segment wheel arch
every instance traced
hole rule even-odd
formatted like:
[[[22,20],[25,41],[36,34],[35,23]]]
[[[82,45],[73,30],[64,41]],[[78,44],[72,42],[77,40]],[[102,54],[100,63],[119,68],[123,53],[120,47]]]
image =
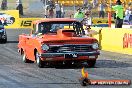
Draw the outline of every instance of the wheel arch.
[[[34,56],[36,61],[36,56],[35,56],[37,51],[38,51],[35,47],[34,52]]]
[[[24,49],[22,47],[20,50],[20,54],[23,55],[24,53]]]

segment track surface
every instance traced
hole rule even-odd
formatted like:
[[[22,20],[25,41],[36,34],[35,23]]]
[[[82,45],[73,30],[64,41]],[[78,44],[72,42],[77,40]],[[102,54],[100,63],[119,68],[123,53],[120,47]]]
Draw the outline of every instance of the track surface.
[[[35,63],[30,64],[26,64],[22,62],[22,56],[19,55],[19,53],[17,53],[17,43],[18,35],[22,33],[29,33],[29,30],[21,30],[23,29],[18,30],[14,29],[14,30],[9,29],[8,31],[7,29],[8,39],[8,43],[4,44],[0,44],[0,88],[81,88],[83,87],[79,84],[78,80],[81,75],[80,71],[82,66],[64,67],[57,68],[53,67],[42,68],[38,68]],[[89,72],[89,78],[94,79],[128,79],[132,80],[132,57],[127,55],[118,54],[109,52],[101,51],[101,55],[100,55],[95,68],[85,68],[85,70]],[[91,85],[84,88],[132,88],[132,86],[104,86],[98,85],[100,86]]]

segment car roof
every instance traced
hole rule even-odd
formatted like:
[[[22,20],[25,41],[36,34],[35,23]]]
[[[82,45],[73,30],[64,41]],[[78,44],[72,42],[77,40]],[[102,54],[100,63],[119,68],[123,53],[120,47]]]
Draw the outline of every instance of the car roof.
[[[57,21],[67,22],[71,21],[72,22],[76,21],[76,19],[66,18],[44,18],[39,20],[33,21],[33,25],[34,24],[45,22],[59,22]]]

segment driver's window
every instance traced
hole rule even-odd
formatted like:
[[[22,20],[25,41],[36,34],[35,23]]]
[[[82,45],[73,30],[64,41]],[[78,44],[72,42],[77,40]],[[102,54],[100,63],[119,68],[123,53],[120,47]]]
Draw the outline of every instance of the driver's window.
[[[51,28],[51,24],[44,22],[43,23],[39,23],[38,25],[38,29],[37,32],[40,33],[44,34],[48,33]]]

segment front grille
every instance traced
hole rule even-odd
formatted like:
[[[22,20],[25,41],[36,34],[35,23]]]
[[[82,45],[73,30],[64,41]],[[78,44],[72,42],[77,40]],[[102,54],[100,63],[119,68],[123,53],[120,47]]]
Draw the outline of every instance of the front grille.
[[[51,45],[49,50],[47,51],[50,52],[56,52],[60,53],[63,52],[61,53],[66,52],[88,52],[92,50],[92,45],[90,44],[86,44],[88,45],[59,45],[61,46],[57,45],[52,45],[54,46]]]

